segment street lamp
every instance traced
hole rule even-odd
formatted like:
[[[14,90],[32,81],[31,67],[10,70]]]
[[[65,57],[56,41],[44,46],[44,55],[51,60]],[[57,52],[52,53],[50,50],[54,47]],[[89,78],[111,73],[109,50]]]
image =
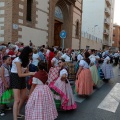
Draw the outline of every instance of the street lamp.
[[[94,25],[94,34],[95,32],[95,28],[99,25]]]

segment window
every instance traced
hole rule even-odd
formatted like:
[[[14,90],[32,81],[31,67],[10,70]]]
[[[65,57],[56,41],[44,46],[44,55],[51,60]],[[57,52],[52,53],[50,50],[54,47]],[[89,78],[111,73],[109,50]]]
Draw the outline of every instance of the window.
[[[115,34],[113,34],[113,37],[115,37]]]
[[[76,24],[76,37],[79,37],[79,21],[77,21]]]
[[[61,7],[56,6],[55,9],[55,17],[59,19],[63,20],[63,14],[61,9],[59,8]]]
[[[26,17],[27,21],[32,21],[32,6],[33,0],[27,0],[27,12]]]

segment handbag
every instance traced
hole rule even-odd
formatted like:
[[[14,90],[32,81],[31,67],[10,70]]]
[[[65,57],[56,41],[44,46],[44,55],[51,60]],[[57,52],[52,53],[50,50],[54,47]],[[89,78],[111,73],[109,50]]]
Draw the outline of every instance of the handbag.
[[[13,90],[11,89],[9,89],[5,91],[2,95],[0,99],[0,104],[7,104],[13,102],[14,98],[13,94]]]

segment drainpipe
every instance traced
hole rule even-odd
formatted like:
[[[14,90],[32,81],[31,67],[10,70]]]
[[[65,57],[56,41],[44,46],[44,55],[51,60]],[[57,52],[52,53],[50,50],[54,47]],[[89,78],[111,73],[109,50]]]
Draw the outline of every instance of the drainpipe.
[[[83,6],[83,0],[81,2],[81,7],[82,5],[81,10],[81,24],[80,28],[81,26],[80,31],[80,36],[79,45],[79,49],[81,49],[81,35],[82,23],[82,18]]]

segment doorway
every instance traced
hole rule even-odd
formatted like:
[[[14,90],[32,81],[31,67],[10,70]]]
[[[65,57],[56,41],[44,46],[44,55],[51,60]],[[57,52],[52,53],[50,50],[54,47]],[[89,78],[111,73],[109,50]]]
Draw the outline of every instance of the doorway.
[[[55,20],[54,25],[54,46],[59,46],[60,48],[61,44],[61,41],[60,34],[62,26],[63,23],[59,21]]]

